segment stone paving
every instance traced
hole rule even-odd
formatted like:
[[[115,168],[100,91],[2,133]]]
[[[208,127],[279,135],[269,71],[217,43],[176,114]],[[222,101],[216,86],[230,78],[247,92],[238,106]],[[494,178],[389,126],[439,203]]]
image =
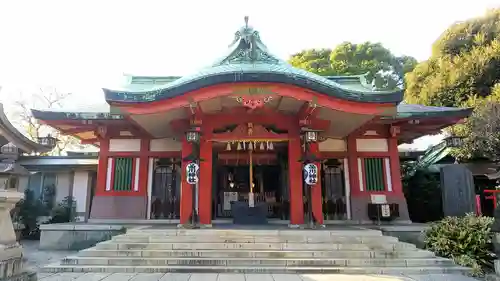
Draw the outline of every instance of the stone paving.
[[[177,273],[141,273],[137,274],[131,273],[63,273],[53,274],[39,273],[38,278],[42,281],[67,281],[71,280],[80,281],[474,281],[474,279],[458,275],[449,275],[405,276],[374,276],[362,275],[314,274],[310,275],[282,274],[199,274]]]
[[[459,275],[448,275],[444,274],[434,275],[401,276],[359,275],[319,274],[195,274],[173,273],[100,273],[38,273],[38,279],[41,281],[143,281],[477,281],[475,279]],[[48,264],[53,263],[66,256],[75,254],[77,252],[63,251],[42,251],[38,250],[38,241],[22,241],[25,255],[27,261],[25,266],[37,271],[41,267]]]
[[[44,251],[38,250],[39,241],[30,241],[26,240],[21,242],[23,249],[24,256],[26,259],[25,267],[37,271],[41,267],[49,264],[54,263],[63,258],[70,255],[75,255],[78,251]]]

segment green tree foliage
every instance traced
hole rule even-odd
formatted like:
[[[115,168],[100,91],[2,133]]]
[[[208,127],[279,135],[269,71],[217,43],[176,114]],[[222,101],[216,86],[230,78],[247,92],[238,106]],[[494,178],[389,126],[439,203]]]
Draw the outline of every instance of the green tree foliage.
[[[46,154],[53,155],[62,155],[63,152],[69,149],[80,149],[86,146],[81,145],[79,140],[72,136],[65,135],[61,132],[39,122],[32,115],[31,109],[36,108],[56,110],[64,107],[64,103],[71,97],[71,93],[61,92],[52,87],[41,87],[37,92],[28,94],[20,93],[19,96],[13,97],[15,107],[12,117],[16,124],[25,130],[28,138],[29,138],[36,142],[38,138],[50,135],[59,140],[53,150]]]
[[[500,161],[500,83],[493,87],[491,95],[485,98],[479,98],[475,96],[468,100],[464,105],[475,108],[473,114],[468,118],[464,124],[456,125],[451,132],[456,135],[464,136],[464,142],[462,146],[454,151],[455,156],[460,159],[470,159],[484,157],[496,162]]]
[[[417,62],[415,58],[408,56],[397,57],[379,43],[364,42],[360,44],[356,44],[349,42],[345,42],[332,49],[314,49],[304,50],[292,56],[289,61],[294,66],[317,74],[326,76],[345,75],[362,75],[367,74],[368,81],[373,83],[376,88],[394,88],[402,85],[404,75],[413,70]]]
[[[487,157],[493,160],[499,161],[497,150],[500,153],[500,142],[498,138],[500,134],[496,133],[500,128],[500,117],[498,113],[500,98],[500,9],[489,10],[485,15],[452,25],[441,35],[433,45],[431,57],[426,61],[418,64],[412,72],[406,75],[406,102],[428,105],[440,106],[473,107],[475,111],[465,124],[457,125],[449,130],[450,134],[465,137],[464,146],[454,151],[455,155],[463,160],[478,157]]]
[[[23,234],[22,234],[24,238],[35,238],[35,239],[39,237],[38,218],[41,213],[43,213],[44,209],[42,204],[34,195],[33,190],[26,189],[24,192],[24,199],[18,202],[16,205],[18,220],[24,225]]]
[[[431,56],[428,60],[417,65],[415,69],[406,76],[406,98],[409,103],[418,103],[427,105],[446,106],[464,106],[467,101],[476,96],[482,98],[489,96],[492,92],[494,85],[499,82],[500,76],[500,9],[495,9],[487,12],[484,16],[457,23],[448,28],[434,43]]]
[[[48,224],[57,223],[64,223],[71,222],[75,221],[76,207],[76,202],[72,196],[68,196],[63,199],[60,203],[51,210],[51,217],[49,221],[47,222]]]
[[[425,247],[442,257],[451,258],[460,265],[472,268],[475,275],[483,275],[486,269],[492,269],[492,262],[494,259],[491,227],[493,223],[493,218],[479,216],[479,218],[473,214],[469,214],[464,217],[447,217],[431,226],[425,233]]]

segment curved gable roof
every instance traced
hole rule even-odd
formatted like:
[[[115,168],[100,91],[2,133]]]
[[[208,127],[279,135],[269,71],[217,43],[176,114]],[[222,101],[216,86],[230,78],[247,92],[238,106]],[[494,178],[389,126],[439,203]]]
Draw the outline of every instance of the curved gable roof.
[[[51,147],[44,146],[29,139],[16,129],[10,122],[5,114],[4,109],[2,104],[0,102],[0,137],[4,138],[15,145],[20,149],[25,152],[29,153],[34,152],[47,152],[51,150]]]
[[[294,67],[270,53],[265,44],[261,41],[259,32],[246,24],[235,33],[235,38],[225,56],[219,59],[212,65],[196,73],[182,77],[164,85],[160,85],[147,89],[140,89],[134,88],[118,90],[104,89],[105,97],[108,102],[129,103],[145,103],[173,98],[198,89],[219,84],[243,82],[255,82],[284,83],[297,86],[330,96],[351,101],[373,103],[392,103],[397,104],[403,100],[403,89],[398,89],[387,91],[374,90],[364,85],[360,87],[354,87],[348,83],[343,83],[350,78],[332,77],[325,77]],[[361,76],[353,76],[361,85],[364,81]]]

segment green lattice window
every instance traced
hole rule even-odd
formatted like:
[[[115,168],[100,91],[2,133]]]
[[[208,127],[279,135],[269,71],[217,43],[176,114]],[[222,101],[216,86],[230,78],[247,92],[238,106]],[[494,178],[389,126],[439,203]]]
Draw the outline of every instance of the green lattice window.
[[[133,158],[114,158],[114,170],[113,191],[131,191],[133,182]]]
[[[365,158],[364,161],[365,180],[366,190],[369,191],[385,191],[384,168],[384,158]]]

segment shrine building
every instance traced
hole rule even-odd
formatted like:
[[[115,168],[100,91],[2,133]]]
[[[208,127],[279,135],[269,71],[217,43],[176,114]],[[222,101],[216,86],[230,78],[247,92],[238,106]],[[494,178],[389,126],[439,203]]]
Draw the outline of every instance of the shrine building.
[[[235,220],[234,202],[254,202],[255,206],[264,206],[267,220],[299,225],[304,223],[309,204],[316,222],[344,221],[367,222],[373,219],[368,210],[381,203],[389,207],[391,220],[410,221],[402,186],[398,145],[428,134],[433,134],[466,118],[470,113],[469,109],[420,106],[402,103],[404,89],[375,90],[363,75],[324,77],[293,67],[270,52],[261,40],[259,33],[247,24],[238,30],[225,56],[198,72],[182,77],[127,76],[128,84],[119,89],[103,89],[108,107],[101,109],[58,111],[32,110],[33,114],[39,121],[100,148],[96,189],[92,198],[90,219],[137,220],[180,220],[181,224],[188,223],[195,203],[201,225],[211,225],[214,220]],[[312,161],[318,168],[317,182],[310,186],[304,184],[303,159]],[[187,182],[186,165],[199,158],[198,182],[194,186]]]

